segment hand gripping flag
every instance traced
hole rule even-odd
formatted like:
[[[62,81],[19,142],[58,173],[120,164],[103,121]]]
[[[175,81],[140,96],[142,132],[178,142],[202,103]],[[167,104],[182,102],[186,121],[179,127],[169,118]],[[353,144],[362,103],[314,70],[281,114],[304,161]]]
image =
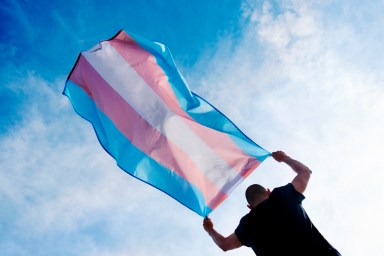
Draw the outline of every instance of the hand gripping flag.
[[[81,53],[66,82],[64,93],[70,100],[77,113],[92,124],[102,146],[116,161],[119,167],[129,174],[159,189],[202,216],[206,216],[222,202],[236,186],[254,170],[270,153],[259,146],[242,133],[228,118],[203,99],[190,91],[184,79],[176,67],[169,51],[165,45],[149,41],[135,35],[121,31],[111,39],[101,42],[90,50]]]

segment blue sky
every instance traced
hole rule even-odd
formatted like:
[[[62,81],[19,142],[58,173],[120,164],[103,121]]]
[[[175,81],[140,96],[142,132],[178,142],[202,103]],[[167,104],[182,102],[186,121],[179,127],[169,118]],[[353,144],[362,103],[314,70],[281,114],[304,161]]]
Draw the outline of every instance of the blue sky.
[[[117,168],[113,159],[103,151],[89,123],[77,116],[66,97],[61,94],[67,76],[81,50],[89,49],[101,40],[110,38],[121,28],[168,45],[177,65],[187,80],[191,89],[211,102],[229,117],[251,138],[270,151],[281,149],[308,165],[314,172],[305,196],[304,206],[315,224],[328,240],[344,255],[381,255],[384,224],[382,217],[384,192],[381,184],[384,179],[381,160],[384,124],[384,76],[382,70],[384,63],[383,45],[384,37],[383,2],[376,0],[367,2],[342,0],[310,1],[140,1],[6,1],[0,7],[0,105],[0,251],[5,255],[223,255],[202,229],[202,218],[162,193],[134,179]],[[232,233],[239,220],[247,211],[243,193],[248,184],[257,182],[271,188],[289,183],[294,175],[287,167],[268,159],[211,214],[217,229],[225,235]],[[254,255],[250,249],[242,248],[225,255]]]

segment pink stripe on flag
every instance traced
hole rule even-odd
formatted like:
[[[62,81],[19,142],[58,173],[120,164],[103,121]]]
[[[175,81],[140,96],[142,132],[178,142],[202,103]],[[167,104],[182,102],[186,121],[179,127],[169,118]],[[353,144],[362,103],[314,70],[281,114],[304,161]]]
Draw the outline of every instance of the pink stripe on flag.
[[[131,143],[164,166],[178,174],[199,189],[208,203],[218,194],[222,197],[228,196],[221,193],[218,187],[204,176],[189,156],[159,132],[146,121],[114,90],[110,86],[91,65],[85,58],[81,55],[76,66],[69,79],[81,87],[95,102],[100,110],[108,116],[116,126],[127,138]],[[157,144],[162,145],[161,150],[158,150]],[[130,117],[124,119],[122,116]],[[183,172],[183,170],[188,170],[188,172]]]
[[[218,155],[233,169],[242,174],[242,175],[247,173],[242,170],[244,169],[251,171],[261,163],[255,158],[253,158],[247,154],[236,145],[228,135],[197,123],[181,108],[166,75],[161,67],[157,63],[155,57],[137,44],[129,35],[123,31],[114,38],[108,41],[142,78],[158,95],[165,103],[165,104],[177,114],[183,117],[182,120]]]
[[[214,209],[224,201],[228,196],[231,191],[234,187],[235,186],[228,186],[229,189],[224,189],[226,188],[221,189],[220,193],[208,203],[208,207],[211,207],[209,208]],[[239,178],[237,182],[234,183],[238,183],[240,182],[250,175],[254,169],[256,169],[261,163],[261,162],[257,160],[255,161],[250,161],[247,165],[246,163],[247,168],[243,169],[242,172],[239,173],[238,178]]]

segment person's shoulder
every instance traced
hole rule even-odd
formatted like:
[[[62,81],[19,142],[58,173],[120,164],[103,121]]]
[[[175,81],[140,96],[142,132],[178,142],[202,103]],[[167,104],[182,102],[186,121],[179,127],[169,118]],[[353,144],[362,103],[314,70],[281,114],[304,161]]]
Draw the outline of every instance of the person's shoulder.
[[[273,190],[271,194],[272,198],[276,197],[283,198],[289,198],[293,197],[301,201],[305,199],[304,195],[297,191],[291,183],[289,183],[283,186],[279,187],[278,187],[274,189]]]
[[[259,213],[258,206],[251,210],[240,219],[239,224],[240,225],[244,225],[246,226],[253,225],[251,224],[258,220],[259,220],[260,215]]]
[[[245,214],[240,220],[238,225],[235,231],[235,234],[239,236],[243,236],[242,235],[245,231],[250,225],[251,217],[250,213]]]
[[[246,214],[241,218],[239,223],[234,232],[234,233],[241,244],[245,246],[249,246],[247,238],[249,233],[249,228],[250,226],[248,222],[249,214]]]
[[[292,189],[294,190],[293,184],[289,183],[285,185],[280,187],[274,188],[271,193],[271,195],[280,194],[284,194],[288,192],[293,192]]]
[[[240,219],[239,223],[243,223],[248,221],[251,217],[252,213],[252,210],[246,214]]]

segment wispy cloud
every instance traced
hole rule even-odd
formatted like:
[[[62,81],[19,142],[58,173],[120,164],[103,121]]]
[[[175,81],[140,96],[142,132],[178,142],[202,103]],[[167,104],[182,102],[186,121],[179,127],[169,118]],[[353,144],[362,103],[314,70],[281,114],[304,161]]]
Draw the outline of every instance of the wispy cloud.
[[[0,216],[1,221],[0,249],[7,255],[44,255],[48,252],[60,255],[122,255],[126,253],[138,255],[149,255],[156,247],[160,255],[166,255],[183,243],[183,248],[187,248],[192,238],[192,233],[184,234],[184,241],[172,242],[185,227],[190,229],[191,219],[200,224],[200,217],[161,192],[138,181],[117,168],[115,163],[100,146],[89,123],[79,117],[73,110],[67,98],[61,95],[64,79],[60,79],[52,84],[33,74],[8,85],[15,93],[22,91],[25,98],[20,110],[24,113],[22,121],[5,136],[1,137],[0,149],[2,153],[0,157],[1,166],[0,179],[2,183],[0,190],[1,207]],[[180,220],[180,214],[187,217]],[[201,232],[199,224],[196,229]]]
[[[1,10],[5,15],[10,16],[14,18],[12,21],[18,25],[17,28],[21,28],[21,33],[25,35],[26,35],[29,40],[33,40],[36,38],[37,34],[35,29],[33,25],[32,26],[31,18],[28,12],[25,11],[25,5],[20,1],[15,0],[17,1],[6,1],[2,4],[1,9]]]
[[[384,195],[377,181],[383,180],[384,175],[376,170],[380,168],[379,158],[380,144],[384,137],[381,132],[384,128],[384,121],[382,117],[384,96],[383,77],[377,70],[371,68],[370,60],[375,58],[375,51],[380,49],[374,42],[375,50],[370,50],[370,56],[350,58],[362,49],[357,48],[356,42],[361,36],[361,31],[356,31],[353,23],[334,23],[331,30],[328,26],[333,18],[322,12],[329,8],[330,2],[322,5],[299,1],[282,2],[278,4],[279,13],[272,2],[264,1],[262,6],[246,5],[245,13],[251,22],[247,27],[247,34],[231,56],[225,49],[217,53],[215,59],[201,61],[208,64],[209,72],[197,83],[202,85],[197,89],[201,95],[206,95],[210,101],[214,102],[254,139],[262,145],[271,150],[280,148],[305,162],[315,170],[305,204],[310,214],[323,232],[343,253],[350,255],[358,255],[363,241],[372,254],[378,254],[381,249],[378,238],[382,236],[381,228],[371,230],[370,239],[355,235],[367,233],[365,218],[371,212],[370,224],[375,223],[382,227],[384,223],[377,214],[373,213],[383,210],[383,206],[372,202],[378,202]],[[266,173],[259,181],[277,185],[288,176],[279,177]],[[223,62],[223,56],[230,56],[230,62]]]
[[[381,12],[368,5],[358,8],[356,2],[318,1],[250,2],[243,5],[244,30],[241,38],[225,34],[217,46],[201,57],[197,67],[185,74],[193,90],[211,102],[226,114],[250,137],[269,150],[282,149],[310,166],[314,172],[304,204],[314,222],[328,239],[345,255],[382,254],[381,239],[384,225],[380,214],[384,208],[381,203],[384,193],[380,183],[383,179],[380,153],[383,136],[384,89],[383,85],[381,44],[382,40],[380,26],[373,26]],[[6,255],[192,255],[223,255],[201,228],[201,218],[162,193],[136,180],[122,172],[100,146],[89,123],[75,114],[67,99],[61,95],[64,77],[50,83],[33,71],[25,77],[15,79],[3,86],[20,100],[16,106],[22,120],[0,137],[0,220],[0,251]],[[289,182],[294,175],[288,168],[269,159],[264,162],[229,198],[212,213],[217,229],[226,234],[232,233],[241,216],[247,212],[243,193],[247,185],[257,182],[272,188]],[[225,255],[254,255],[250,249],[243,248]],[[351,16],[361,18],[360,26],[351,21]],[[364,19],[366,13],[373,13],[369,20]]]

